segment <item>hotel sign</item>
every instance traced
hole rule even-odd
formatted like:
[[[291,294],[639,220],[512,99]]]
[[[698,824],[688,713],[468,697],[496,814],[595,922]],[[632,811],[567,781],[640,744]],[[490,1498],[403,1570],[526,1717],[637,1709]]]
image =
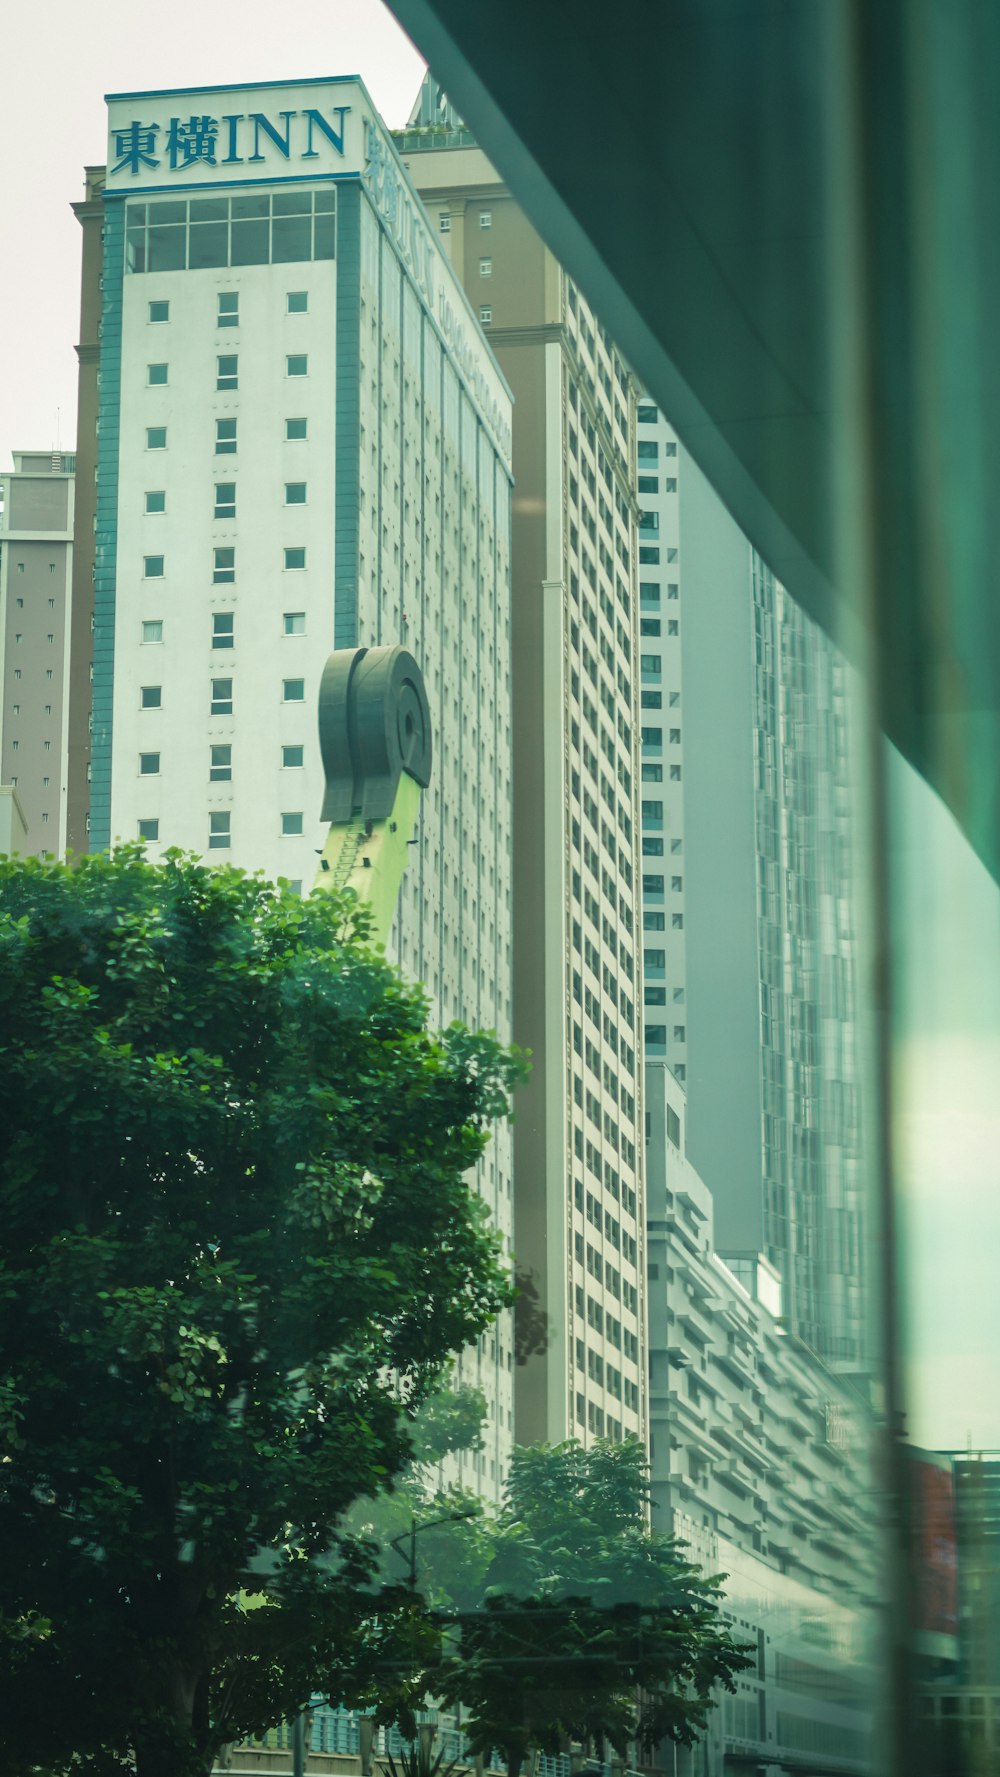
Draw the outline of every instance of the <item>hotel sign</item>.
[[[318,143],[329,142],[341,158],[344,153],[344,120],[350,106],[336,106],[328,117],[315,108],[279,112],[270,117],[262,112],[191,115],[187,118],[171,116],[164,125],[133,118],[126,126],[112,130],[114,162],[108,166],[109,179],[126,170],[132,177],[165,164],[174,172],[202,164],[208,167],[263,164],[270,156],[265,150],[277,150],[276,159],[309,161],[321,158]]]
[[[358,83],[334,81],[275,86],[125,95],[109,97],[107,191],[171,187],[180,183],[213,185],[238,180],[300,178],[358,168],[357,143],[351,148]]]

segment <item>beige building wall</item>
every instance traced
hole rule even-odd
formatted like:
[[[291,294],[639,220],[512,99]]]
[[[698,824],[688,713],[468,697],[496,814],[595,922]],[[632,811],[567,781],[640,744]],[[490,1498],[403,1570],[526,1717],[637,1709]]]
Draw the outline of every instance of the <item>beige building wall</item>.
[[[66,849],[77,856],[87,852],[90,780],[96,485],[98,435],[100,327],[104,167],[85,168],[85,197],[71,207],[83,229],[80,328],[77,349],[78,369],[77,470],[67,706],[67,788]]]
[[[69,651],[74,493],[74,457],[57,452],[14,452],[14,470],[1,476],[3,513],[0,519],[0,781],[15,788],[26,830],[20,849],[34,855],[63,855],[66,832],[66,683]]]
[[[514,1036],[533,1056],[532,1078],[519,1095],[515,1128],[515,1251],[547,1317],[548,1347],[521,1365],[514,1397],[517,1442],[647,1434],[641,1029],[638,787],[636,509],[633,478],[635,398],[627,367],[478,147],[434,147],[435,133],[407,130],[398,144],[514,393],[512,688],[514,747]]]

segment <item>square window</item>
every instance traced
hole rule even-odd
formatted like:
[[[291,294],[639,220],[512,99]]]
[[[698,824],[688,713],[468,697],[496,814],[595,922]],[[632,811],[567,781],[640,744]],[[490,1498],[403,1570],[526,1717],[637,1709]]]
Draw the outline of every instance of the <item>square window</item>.
[[[168,379],[168,365],[164,363],[152,363],[147,365],[147,386],[166,386]]]
[[[479,225],[481,229],[489,229],[492,225],[492,212],[489,210],[481,210],[479,217]]]
[[[163,642],[163,620],[144,620],[141,625],[141,639],[144,644],[158,644]]]
[[[139,754],[139,774],[144,776],[159,775],[160,771],[160,752],[149,752]]]
[[[655,424],[658,416],[658,412],[655,405],[642,404],[637,407],[637,419],[640,424]]]
[[[140,708],[145,709],[158,709],[162,707],[162,688],[159,684],[140,687]]]
[[[492,258],[485,257],[480,259],[479,264],[479,273],[481,277],[488,277],[492,276]]]
[[[214,518],[234,518],[236,514],[236,485],[231,483],[215,484],[215,495]]]
[[[164,559],[163,555],[144,556],[144,577],[148,579],[164,577]]]
[[[157,514],[165,512],[165,490],[150,490],[145,493],[145,513],[150,514]]]
[[[159,819],[140,819],[137,824],[137,835],[140,840],[151,842],[157,842],[159,837]]]
[[[209,849],[229,849],[231,841],[231,816],[230,811],[210,812],[209,823]]]
[[[305,697],[304,678],[288,678],[283,681],[283,702],[304,702]]]
[[[215,423],[215,454],[235,454],[237,447],[237,422],[235,418],[228,419],[217,419]]]
[[[282,768],[287,769],[295,769],[304,767],[304,745],[287,745],[282,747]]]
[[[149,301],[148,310],[148,319],[151,324],[166,323],[169,319],[169,302],[165,300]]]
[[[233,546],[218,547],[213,550],[213,584],[231,583],[235,582],[235,550]]]
[[[286,570],[304,570],[306,565],[306,552],[304,547],[291,547],[284,550],[284,566]]]
[[[648,493],[657,494],[659,485],[659,478],[654,475],[646,475],[640,474],[638,477],[638,491],[641,493]]]
[[[479,321],[483,326],[492,324],[492,307],[489,305],[480,305],[479,310]]]
[[[306,354],[297,354],[286,356],[286,376],[291,377],[305,377],[308,373],[308,359]]]
[[[167,427],[151,427],[146,429],[146,449],[151,450],[165,449],[167,444]]]
[[[214,715],[231,715],[233,711],[233,682],[231,678],[212,680],[210,713]]]
[[[300,836],[303,832],[303,814],[299,812],[287,812],[281,814],[281,831],[283,836]]]
[[[210,746],[210,770],[209,775],[210,781],[219,782],[232,780],[232,747],[229,743]]]
[[[234,354],[217,356],[217,390],[234,390],[238,388],[238,356]]]
[[[287,636],[304,634],[306,625],[304,612],[284,612],[283,617],[283,633]]]
[[[679,636],[679,620],[668,620],[667,629],[668,636]]]
[[[234,645],[234,612],[217,612],[212,614],[212,650],[232,649]]]
[[[233,327],[239,324],[239,296],[237,292],[219,292],[217,299],[217,327]]]
[[[304,291],[287,292],[287,313],[305,313],[308,309],[308,292]]]
[[[285,439],[291,441],[299,441],[307,439],[307,419],[301,418],[288,418],[285,422]]]
[[[660,559],[660,551],[658,546],[645,545],[641,545],[639,551],[639,556],[640,564],[647,565],[655,565],[659,563]]]
[[[303,482],[291,482],[285,484],[285,503],[289,505],[306,504],[307,483]]]

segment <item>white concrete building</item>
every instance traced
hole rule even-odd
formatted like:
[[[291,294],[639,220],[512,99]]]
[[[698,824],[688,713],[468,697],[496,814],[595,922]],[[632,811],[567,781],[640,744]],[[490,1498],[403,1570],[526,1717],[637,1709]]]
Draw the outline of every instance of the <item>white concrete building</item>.
[[[14,451],[14,469],[0,475],[0,781],[14,788],[24,829],[16,849],[29,854],[62,856],[66,846],[67,736],[67,694],[72,586],[75,456],[57,451]],[[13,834],[19,834],[19,821],[14,818]]]
[[[352,79],[112,96],[105,186],[95,587],[92,847],[139,837],[155,859],[171,844],[309,887],[315,874],[324,781],[316,727],[319,678],[331,647],[405,643],[425,674],[433,727],[434,771],[401,895],[393,949],[405,972],[427,984],[434,1022],[462,1021],[511,1035],[510,395],[476,320],[361,82]],[[485,1452],[463,1459],[462,1478],[490,1493],[498,1488],[512,1433],[511,1334],[504,1322],[464,1362],[463,1373],[485,1389],[490,1415]],[[504,1234],[512,1229],[511,1136],[501,1129],[481,1168],[480,1188]]]

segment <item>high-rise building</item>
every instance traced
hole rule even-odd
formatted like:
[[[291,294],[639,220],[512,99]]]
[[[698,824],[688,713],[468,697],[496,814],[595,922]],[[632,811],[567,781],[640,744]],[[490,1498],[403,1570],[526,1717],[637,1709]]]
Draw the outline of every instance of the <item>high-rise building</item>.
[[[688,1152],[713,1194],[719,1250],[749,1258],[762,1252],[782,1276],[785,1316],[798,1335],[829,1362],[859,1370],[868,1360],[860,1156],[858,930],[854,805],[860,705],[851,668],[837,648],[787,594],[751,547],[654,404],[644,399],[638,409],[644,980],[646,1057],[665,1060],[688,1093]]]
[[[547,1349],[530,1357],[517,1378],[516,1427],[518,1442],[646,1434],[644,1198],[639,943],[639,863],[635,449],[635,392],[628,368],[608,335],[429,76],[408,129],[396,137],[400,150],[515,395],[513,444],[514,1034],[532,1052],[533,1076],[519,1095],[515,1131],[515,1247],[547,1321]]]
[[[34,855],[61,855],[66,845],[67,735],[67,683],[73,547],[75,456],[67,453],[14,451],[14,470],[0,475],[0,781],[14,788],[25,828],[19,849]]]
[[[461,1020],[511,1036],[510,395],[461,288],[360,81],[349,79],[112,96],[106,178],[90,169],[82,222],[102,208],[103,253],[85,255],[85,277],[101,279],[90,846],[139,838],[154,859],[172,844],[309,887],[315,874],[324,779],[316,727],[320,675],[331,648],[405,643],[423,670],[432,714],[434,763],[394,929],[392,951],[406,973],[427,985],[434,1021]],[[458,1477],[487,1493],[498,1490],[512,1435],[512,1338],[505,1320],[462,1359],[461,1376],[484,1390],[490,1415],[482,1451],[459,1458]],[[513,1217],[510,1131],[500,1128],[479,1171],[479,1189],[508,1241]]]

